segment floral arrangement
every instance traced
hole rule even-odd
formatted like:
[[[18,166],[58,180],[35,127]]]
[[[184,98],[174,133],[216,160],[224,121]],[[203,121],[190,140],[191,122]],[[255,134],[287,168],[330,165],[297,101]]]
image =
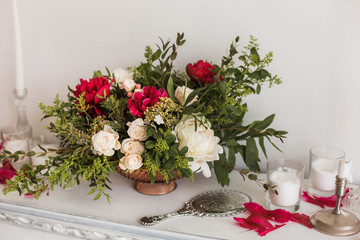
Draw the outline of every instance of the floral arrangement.
[[[15,162],[18,158],[48,155],[48,159],[45,164],[33,166],[26,163],[12,180],[7,182],[5,193],[13,191],[27,192],[38,197],[48,186],[52,190],[56,184],[67,188],[79,183],[81,178],[90,182],[91,189],[89,194],[96,194],[95,200],[104,195],[109,199],[107,191],[109,181],[107,176],[116,171],[117,167],[126,172],[130,172],[145,169],[150,173],[151,181],[155,182],[156,175],[161,174],[166,182],[170,180],[176,175],[192,179],[195,173],[201,172],[205,177],[209,177],[213,168],[219,183],[223,186],[229,184],[229,173],[235,168],[236,154],[240,154],[248,169],[238,170],[241,175],[252,180],[257,180],[256,174],[249,173],[259,171],[258,145],[266,156],[265,139],[277,148],[271,138],[283,139],[286,132],[268,128],[274,119],[274,115],[247,125],[242,122],[248,107],[243,99],[250,94],[259,94],[263,85],[267,83],[271,86],[282,83],[279,78],[270,74],[265,68],[271,63],[273,55],[270,51],[262,59],[258,53],[259,48],[255,38],[251,37],[248,45],[239,54],[239,36],[230,46],[228,56],[224,56],[218,65],[202,60],[186,65],[186,73],[174,70],[174,62],[177,57],[179,48],[185,43],[184,34],[178,34],[175,43],[161,40],[155,52],[149,45],[145,50],[145,61],[127,71],[119,69],[104,74],[100,71],[96,71],[90,80],[81,79],[79,84],[73,89],[69,87],[68,101],[63,101],[56,97],[52,106],[39,105],[45,118],[54,117],[54,121],[46,128],[61,141],[61,149],[45,149],[40,146],[43,152],[26,152],[19,151],[12,153],[5,151],[0,155],[0,159],[14,158]],[[265,188],[272,188],[264,183]],[[227,154],[223,147],[228,148]]]

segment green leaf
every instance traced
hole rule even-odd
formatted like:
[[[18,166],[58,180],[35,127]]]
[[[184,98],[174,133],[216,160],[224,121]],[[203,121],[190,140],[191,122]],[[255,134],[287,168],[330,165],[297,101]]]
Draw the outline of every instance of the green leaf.
[[[168,145],[169,145],[175,142],[176,140],[176,136],[172,134],[171,134],[166,137],[165,138],[166,141]]]
[[[61,184],[63,184],[68,175],[69,171],[70,170],[61,172]]]
[[[256,94],[260,94],[261,90],[261,86],[259,83],[256,88]]]
[[[150,137],[154,134],[155,130],[151,127],[149,127],[146,133],[146,136],[149,137]]]
[[[221,153],[223,154],[219,154],[219,159],[218,161],[214,161],[214,168],[215,174],[217,178],[218,183],[222,185],[220,186],[228,186],[230,182],[229,175],[229,169],[226,167],[227,163],[226,157],[225,153]]]
[[[248,177],[250,180],[257,180],[258,178],[256,174],[249,174]]]
[[[154,142],[150,140],[149,140],[145,142],[145,145],[146,149],[153,149],[154,147]]]
[[[191,169],[187,168],[189,169],[183,169],[183,168],[180,170],[184,177],[188,178],[192,176],[192,172]]]
[[[97,189],[97,187],[92,188],[90,191],[89,191],[87,195],[90,195],[94,193]]]
[[[161,165],[160,158],[158,153],[157,151],[155,157],[156,165],[159,166]]]
[[[279,151],[282,152],[282,150],[275,145],[267,135],[266,137],[268,140],[273,146],[274,147]]]
[[[225,95],[226,93],[227,85],[225,81],[220,81],[219,84],[219,88],[222,94]]]
[[[185,146],[180,150],[179,155],[183,156],[187,153],[188,149],[188,148],[189,147]]]
[[[258,162],[260,162],[260,160],[258,156],[258,151],[255,140],[253,138],[249,138],[247,139],[246,140],[245,158],[245,162],[249,169],[255,172],[261,171],[260,170],[260,166],[259,168]]]
[[[238,146],[238,144],[236,140],[234,139],[230,139],[226,141],[226,146],[230,148],[230,147],[234,147]]]
[[[266,158],[268,158],[267,155],[264,143],[264,139],[262,136],[258,138],[259,140],[259,144]]]
[[[174,90],[174,84],[173,79],[170,75],[170,78],[168,80],[167,87],[167,91],[169,95],[169,96],[172,100],[176,100]]]
[[[193,100],[201,91],[205,89],[205,87],[201,88],[199,88],[190,93],[185,102],[184,106],[188,106],[186,105]]]
[[[235,152],[234,148],[230,147],[229,149],[228,156],[228,164],[230,167],[234,167],[235,165],[236,159]]]
[[[155,139],[158,139],[162,137],[161,133],[159,132],[155,132],[153,136]]]
[[[94,198],[93,200],[98,200],[100,197],[102,193],[102,191],[100,191]]]
[[[271,125],[272,121],[273,122],[275,115],[276,114],[273,114],[269,116],[268,117],[261,121],[254,121],[249,127],[249,129],[257,129],[262,130],[266,128]]]
[[[153,54],[151,57],[151,61],[155,61],[156,60],[160,57],[161,53],[161,50],[159,49],[154,53]]]

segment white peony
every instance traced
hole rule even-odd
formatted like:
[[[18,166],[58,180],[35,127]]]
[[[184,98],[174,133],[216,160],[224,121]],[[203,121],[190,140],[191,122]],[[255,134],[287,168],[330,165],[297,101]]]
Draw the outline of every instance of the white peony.
[[[139,169],[142,165],[143,165],[141,156],[137,154],[129,154],[131,155],[127,155],[122,158],[121,159],[119,163],[119,167],[124,170],[131,170],[131,171]]]
[[[184,86],[180,87],[177,87],[175,91],[175,96],[182,106],[185,104],[186,100],[190,94],[190,93],[194,91],[193,89],[188,88]],[[187,106],[192,104],[198,100],[197,96],[191,100],[187,105]],[[185,94],[185,98],[184,96]]]
[[[121,83],[120,88],[123,88],[126,92],[130,92],[135,88],[136,84],[134,81],[135,80],[129,79],[124,79]]]
[[[130,137],[131,138],[138,141],[145,141],[147,138],[146,134],[147,128],[142,118],[138,118],[132,122],[128,122],[127,125],[129,128],[127,132]]]
[[[113,150],[118,150],[122,147],[118,139],[119,137],[118,133],[111,128],[110,126],[106,125],[105,125],[103,130],[100,131],[93,136],[92,137],[93,146],[97,154],[101,155],[110,156],[114,155],[115,151]]]
[[[223,148],[219,145],[220,139],[214,135],[214,131],[210,127],[210,123],[206,122],[206,127],[200,124],[200,122],[197,123],[197,131],[195,131],[195,117],[189,117],[175,127],[175,132],[180,144],[179,149],[181,149],[186,146],[188,147],[188,152],[186,153],[186,157],[191,157],[195,160],[189,163],[190,169],[194,172],[202,172],[205,177],[210,177],[211,173],[210,169],[207,163],[212,161],[219,160],[219,154],[223,153]],[[201,119],[204,121],[206,119]]]
[[[121,145],[121,149],[120,149],[122,153],[126,155],[129,154],[136,154],[141,155],[143,154],[145,150],[144,143],[137,141],[131,138],[128,138],[124,140]]]
[[[113,71],[115,72],[113,72],[116,83],[120,85],[121,88],[121,83],[126,79],[133,79],[133,77],[132,73],[130,73],[120,68],[118,68]]]

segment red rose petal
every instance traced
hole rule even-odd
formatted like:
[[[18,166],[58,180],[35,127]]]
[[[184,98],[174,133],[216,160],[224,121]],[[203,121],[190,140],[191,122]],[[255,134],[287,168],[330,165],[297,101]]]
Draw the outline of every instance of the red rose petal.
[[[317,200],[313,198],[305,191],[303,191],[302,199],[307,202],[310,203],[317,205],[323,208],[325,207],[323,203],[322,202]]]
[[[258,236],[264,236],[268,233],[281,227],[285,225],[286,224],[282,224],[280,225],[275,225],[274,227],[265,229],[264,228],[260,228],[255,231],[260,235]]]
[[[262,227],[265,228],[273,228],[273,225],[267,220],[265,216],[257,215],[252,215],[254,214],[250,215],[247,219],[247,221],[251,221],[253,223],[257,224]]]
[[[283,223],[290,221],[292,214],[289,212],[283,209],[278,209],[270,211],[267,212],[268,216],[272,218],[274,220],[278,222]]]
[[[246,228],[250,230],[256,229],[259,228],[259,225],[247,220],[248,219],[242,218],[240,218],[234,217],[234,220],[238,222],[241,227]]]
[[[310,223],[310,219],[308,215],[304,214],[297,213],[293,213],[292,216],[291,221],[296,222],[305,226],[309,228],[313,228],[311,224]]]

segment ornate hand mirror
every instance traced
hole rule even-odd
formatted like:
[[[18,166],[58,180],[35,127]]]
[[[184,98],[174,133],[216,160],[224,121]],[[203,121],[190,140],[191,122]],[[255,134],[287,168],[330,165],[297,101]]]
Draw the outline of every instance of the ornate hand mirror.
[[[244,203],[252,201],[251,197],[246,194],[239,191],[233,190],[215,190],[206,192],[205,192],[194,197],[189,202],[185,203],[184,207],[177,211],[171,213],[154,216],[147,216],[140,219],[140,223],[147,226],[156,224],[157,223],[164,219],[175,216],[184,216],[188,215],[197,216],[211,217],[230,216],[245,211]]]

